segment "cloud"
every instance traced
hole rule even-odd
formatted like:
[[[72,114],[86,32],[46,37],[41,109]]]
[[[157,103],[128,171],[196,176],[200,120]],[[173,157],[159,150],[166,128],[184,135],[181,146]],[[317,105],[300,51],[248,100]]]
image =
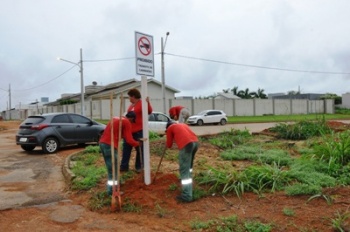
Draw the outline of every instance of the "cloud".
[[[48,1],[40,0],[29,2],[14,0],[3,0],[0,7],[2,18],[0,25],[1,35],[0,62],[0,110],[5,110],[9,103],[8,90],[11,84],[12,106],[29,103],[44,97],[49,97],[51,101],[56,100],[63,93],[80,93],[80,78],[79,67],[69,63],[55,60],[58,56],[76,63],[80,61],[80,48],[83,48],[84,82],[86,86],[94,81],[101,85],[136,77],[135,60],[126,58],[135,57],[135,46],[134,35],[135,31],[152,35],[154,39],[155,63],[155,79],[161,82],[161,67],[160,63],[161,37],[165,38],[166,32],[170,32],[165,48],[165,74],[166,84],[180,90],[180,95],[207,96],[225,89],[237,86],[241,89],[249,88],[252,92],[261,87],[267,93],[286,92],[300,88],[302,92],[323,93],[329,92],[340,94],[348,92],[350,68],[348,64],[350,47],[349,16],[350,1],[344,0],[333,1],[329,0],[274,0],[258,1],[229,0],[211,1],[192,0],[164,1],[158,0],[142,1],[74,0]],[[319,71],[326,73],[298,72],[303,71]],[[347,73],[345,74],[332,74],[327,72]]]

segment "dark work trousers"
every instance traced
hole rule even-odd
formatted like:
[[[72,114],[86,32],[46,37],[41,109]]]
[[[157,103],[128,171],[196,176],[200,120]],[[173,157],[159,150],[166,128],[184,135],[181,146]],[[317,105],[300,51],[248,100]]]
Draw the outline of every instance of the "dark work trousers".
[[[111,146],[107,144],[101,143],[100,144],[100,148],[106,165],[108,177],[107,186],[107,193],[110,195],[112,195],[113,177],[112,161],[111,150]],[[117,174],[118,162],[117,155],[118,157],[117,150],[118,149],[114,149],[115,165],[114,164],[115,176],[115,185],[118,185],[117,178],[118,180]]]
[[[198,149],[198,143],[196,142],[192,142],[188,144],[185,147],[179,151],[179,167],[181,182],[182,188],[182,192],[181,194],[182,198],[188,201],[192,201],[193,199],[193,188],[192,171],[194,158],[196,153]]]
[[[122,171],[128,171],[129,169],[129,163],[132,150],[133,147],[124,140],[123,143],[123,153],[120,167]],[[136,151],[136,156],[135,169],[138,170],[142,169],[143,168],[141,164],[141,157],[142,155],[142,162],[143,160],[143,146],[141,146],[141,154],[140,153],[140,149],[139,147],[135,147]],[[141,130],[132,134],[134,140],[139,141],[142,137],[143,139],[143,131]]]

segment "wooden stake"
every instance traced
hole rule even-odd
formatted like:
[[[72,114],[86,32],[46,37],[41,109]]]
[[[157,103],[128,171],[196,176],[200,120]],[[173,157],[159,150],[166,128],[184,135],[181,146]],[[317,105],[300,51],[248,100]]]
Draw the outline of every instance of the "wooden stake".
[[[112,169],[112,193],[111,206],[111,210],[112,212],[116,211],[116,201],[115,194],[116,196],[115,178],[115,162],[114,143],[114,130],[113,111],[113,92],[111,92],[110,99],[110,116],[111,134],[111,151]]]

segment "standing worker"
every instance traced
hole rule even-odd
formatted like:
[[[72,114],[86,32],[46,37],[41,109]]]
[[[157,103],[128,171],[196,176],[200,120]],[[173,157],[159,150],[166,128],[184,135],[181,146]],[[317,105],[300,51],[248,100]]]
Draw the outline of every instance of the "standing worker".
[[[170,118],[174,120],[179,122],[180,123],[186,123],[187,120],[190,116],[189,110],[186,108],[182,106],[174,106],[169,109],[169,112]]]
[[[107,187],[107,194],[112,195],[113,178],[112,165],[112,160],[111,153],[112,155],[111,144],[111,122],[109,122],[106,127],[100,139],[99,144],[107,169],[108,176]],[[133,112],[126,115],[126,118],[122,117],[122,130],[121,137],[125,139],[131,146],[135,147],[139,146],[139,142],[133,139],[131,129],[131,121],[135,121],[135,115]],[[118,162],[117,155],[119,136],[119,127],[120,117],[113,117],[113,129],[114,143],[115,175],[115,182],[117,179],[117,173]],[[117,185],[120,184],[116,182],[116,186]]]
[[[179,167],[182,189],[181,195],[177,196],[176,199],[178,202],[187,203],[193,201],[193,191],[192,170],[194,158],[196,153],[198,149],[198,139],[197,137],[187,124],[182,123],[168,122],[166,129],[166,147],[171,148],[174,140],[179,150]]]
[[[134,112],[136,116],[135,122],[131,124],[132,126],[132,135],[135,140],[139,141],[143,136],[143,129],[142,110],[142,106],[141,95],[138,89],[129,89],[128,94],[131,104],[126,112]],[[129,171],[129,164],[132,148],[133,146],[126,141],[124,141],[123,148],[123,152],[120,169],[122,171]],[[136,157],[135,168],[137,172],[141,172],[143,162],[141,164],[141,158],[143,160],[143,147],[142,143],[140,149],[136,147]],[[153,110],[148,97],[146,98],[148,114],[151,114]]]

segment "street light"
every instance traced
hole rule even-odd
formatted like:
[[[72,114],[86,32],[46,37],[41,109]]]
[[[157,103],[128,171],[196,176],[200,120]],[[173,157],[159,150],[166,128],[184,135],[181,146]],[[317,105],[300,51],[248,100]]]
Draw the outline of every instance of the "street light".
[[[83,71],[83,64],[82,53],[82,49],[80,49],[80,61],[77,63],[70,61],[59,57],[56,59],[63,61],[76,65],[80,68],[80,72],[81,84],[81,115],[85,116],[84,103],[84,88]]]
[[[164,52],[166,44],[167,38],[168,37],[170,33],[168,32],[167,31],[165,41],[163,44],[163,37],[161,37],[161,68],[162,86],[163,104],[163,113],[166,113],[166,104],[165,87],[165,79],[164,62]]]

